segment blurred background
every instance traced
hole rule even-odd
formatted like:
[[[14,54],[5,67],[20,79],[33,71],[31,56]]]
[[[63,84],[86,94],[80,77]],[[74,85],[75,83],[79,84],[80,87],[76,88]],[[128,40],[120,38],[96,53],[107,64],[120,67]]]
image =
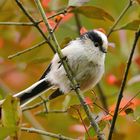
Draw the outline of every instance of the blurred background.
[[[8,56],[31,47],[40,42],[43,41],[43,38],[34,26],[4,25],[0,24],[0,99],[4,98],[9,94],[14,94],[26,88],[37,81],[41,76],[47,67],[53,57],[53,53],[49,46],[46,44],[8,60]],[[104,95],[106,99],[108,109],[113,107],[116,102],[118,93],[123,76],[126,64],[135,36],[136,27],[140,22],[140,7],[137,0],[136,2],[127,12],[116,27],[117,29],[133,21],[138,20],[137,25],[133,24],[131,28],[127,28],[112,33],[109,37],[109,42],[115,43],[115,48],[109,47],[105,64],[106,68],[105,73],[100,83]],[[37,108],[23,112],[23,125],[27,127],[34,127],[55,133],[59,133],[63,135],[75,138],[81,137],[85,134],[85,130],[80,120],[71,113],[37,113],[44,110],[44,105]],[[132,106],[130,106],[132,113],[119,116],[116,125],[117,134],[117,139],[132,140],[132,139],[139,140],[140,138],[139,131],[140,133],[140,98],[139,94],[132,102]],[[124,94],[122,105],[123,106],[140,91],[140,41],[137,46],[129,73],[127,83]],[[73,39],[79,36],[79,28],[77,28],[76,16],[73,14],[68,14],[62,20],[56,30],[55,33],[59,43],[62,46],[69,38]],[[0,0],[0,22],[30,22],[18,6],[14,0]],[[116,20],[126,6],[130,2],[127,0],[118,1],[116,0],[92,0],[84,5],[99,7],[107,12]],[[47,104],[48,109],[52,111],[55,110],[65,110],[71,106],[79,104],[78,100],[74,93],[54,99]],[[88,30],[99,28],[104,28],[108,32],[114,22],[107,19],[102,20],[87,17],[81,14],[78,14],[80,25]],[[67,7],[68,3],[68,0],[43,0],[41,1],[47,16],[50,16]],[[25,0],[22,1],[28,12],[37,20],[41,20],[41,17],[33,0]],[[51,138],[25,132],[21,132],[21,140],[29,139],[40,140],[54,140]],[[96,103],[101,106],[103,106],[100,96],[99,90],[96,86],[93,90],[96,95],[91,91],[83,94],[91,99],[96,99]],[[104,111],[93,105],[92,110],[95,114]],[[45,34],[49,35],[44,24],[40,22],[40,26]],[[53,28],[56,23],[56,18],[48,20]],[[108,134],[109,127],[107,124],[104,128],[104,133]],[[39,97],[29,105],[32,105],[42,100]],[[49,91],[43,95],[43,98],[47,97],[53,91]],[[88,14],[94,14],[98,16],[98,13],[90,13]],[[85,123],[89,124],[85,117]]]

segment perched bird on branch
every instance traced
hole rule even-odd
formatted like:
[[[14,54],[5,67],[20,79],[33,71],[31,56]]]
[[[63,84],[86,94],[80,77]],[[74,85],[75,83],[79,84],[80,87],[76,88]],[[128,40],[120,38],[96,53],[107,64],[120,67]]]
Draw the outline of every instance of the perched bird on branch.
[[[94,87],[100,80],[104,72],[104,66],[105,56],[107,51],[108,45],[108,41],[106,36],[102,31],[98,30],[94,29],[96,30],[91,30],[86,32],[79,37],[67,44],[65,48],[63,49],[62,50],[63,55],[67,61],[67,62],[70,66],[72,70],[73,75],[77,82],[78,82],[80,90],[83,92],[88,90]],[[42,76],[39,81],[38,81],[28,88],[14,95],[14,97],[16,97],[20,99],[21,106],[23,106],[32,101],[32,100],[40,95],[45,91],[49,90],[51,88],[56,88],[56,91],[49,96],[47,100],[50,100],[59,96],[63,94],[69,93],[72,89],[71,83],[67,76],[67,75],[64,68],[62,64],[62,60],[59,59],[58,54],[55,54],[50,64],[47,69]]]

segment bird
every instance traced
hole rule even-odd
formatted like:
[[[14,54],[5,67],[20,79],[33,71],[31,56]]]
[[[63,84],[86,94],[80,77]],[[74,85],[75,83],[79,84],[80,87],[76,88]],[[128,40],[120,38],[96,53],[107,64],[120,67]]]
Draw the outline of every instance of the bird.
[[[103,75],[105,67],[105,57],[107,52],[108,46],[108,41],[107,37],[103,31],[97,29],[93,29],[85,32],[74,40],[71,41],[61,50],[63,55],[64,56],[72,71],[73,75],[77,82],[81,91],[83,93],[88,90],[93,88],[101,79]],[[19,98],[21,107],[23,107],[39,96],[45,91],[49,90],[49,89],[53,88],[57,89],[48,97],[48,100],[51,100],[61,95],[66,94],[72,91],[73,90],[70,81],[62,64],[62,62],[59,57],[57,53],[56,53],[52,59],[52,60],[46,70],[38,81],[26,89],[14,95],[14,97],[15,97]]]

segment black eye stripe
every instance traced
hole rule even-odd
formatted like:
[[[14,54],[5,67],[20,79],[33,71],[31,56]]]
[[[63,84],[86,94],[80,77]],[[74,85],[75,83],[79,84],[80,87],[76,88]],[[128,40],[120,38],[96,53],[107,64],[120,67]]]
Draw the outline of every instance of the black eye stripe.
[[[85,36],[86,34],[89,38],[90,39],[91,39],[96,47],[104,45],[103,44],[102,38],[97,34],[97,33],[92,30],[93,31],[90,31],[84,34]]]

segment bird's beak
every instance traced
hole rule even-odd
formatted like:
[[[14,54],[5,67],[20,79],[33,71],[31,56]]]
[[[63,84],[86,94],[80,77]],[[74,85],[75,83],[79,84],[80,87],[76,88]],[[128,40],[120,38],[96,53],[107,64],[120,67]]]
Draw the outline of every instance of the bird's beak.
[[[99,47],[99,48],[103,53],[107,53],[107,50],[102,46]]]

